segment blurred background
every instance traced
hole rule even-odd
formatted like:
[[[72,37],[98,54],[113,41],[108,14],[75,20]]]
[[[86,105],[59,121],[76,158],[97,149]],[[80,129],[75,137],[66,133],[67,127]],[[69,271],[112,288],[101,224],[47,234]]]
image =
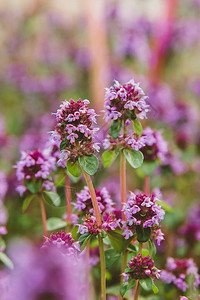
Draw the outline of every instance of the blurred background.
[[[152,188],[157,187],[161,188],[165,199],[175,209],[165,217],[168,248],[166,255],[192,256],[197,258],[200,249],[199,238],[190,234],[182,236],[180,229],[191,221],[189,215],[192,210],[198,211],[199,225],[195,230],[199,231],[200,219],[199,192],[200,148],[199,117],[200,80],[200,0],[194,0],[94,0],[48,0],[10,0],[4,1],[0,0],[0,9],[0,132],[0,225],[7,225],[7,233],[4,238],[7,241],[16,236],[27,236],[37,239],[41,234],[40,214],[38,206],[33,204],[26,213],[22,213],[22,200],[16,192],[16,175],[13,166],[20,157],[20,151],[24,150],[43,149],[49,139],[48,132],[54,128],[54,117],[50,114],[56,110],[63,99],[89,99],[99,115],[99,123],[104,126],[102,114],[105,88],[111,85],[114,79],[124,82],[133,78],[141,83],[141,86],[149,97],[148,101],[151,107],[151,112],[146,124],[162,130],[170,148],[169,164],[159,170],[152,179]],[[63,197],[63,206],[56,208],[46,203],[48,216],[61,216],[64,212],[64,190],[58,186]],[[131,189],[142,188],[142,178],[130,170],[129,185]],[[108,180],[109,176],[115,177],[116,170],[111,168],[105,175],[101,169],[95,183]],[[73,199],[80,188],[73,184]],[[181,247],[177,247],[178,242]]]

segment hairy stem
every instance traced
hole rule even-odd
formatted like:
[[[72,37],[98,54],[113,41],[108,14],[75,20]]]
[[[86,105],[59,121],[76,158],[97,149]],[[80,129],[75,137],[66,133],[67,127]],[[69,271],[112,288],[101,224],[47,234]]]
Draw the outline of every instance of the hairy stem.
[[[105,258],[104,249],[103,240],[99,234],[98,237],[99,245],[100,259],[101,275],[101,292],[100,299],[102,300],[106,300],[106,275]]]
[[[90,175],[89,175],[82,169],[83,174],[87,184],[90,194],[92,201],[93,208],[94,210],[94,214],[96,218],[97,222],[97,225],[100,226],[102,224],[100,210],[98,204],[98,202],[96,198],[96,195],[93,185]]]
[[[136,280],[136,283],[134,296],[134,300],[138,300],[139,295],[140,291],[140,287],[139,280]],[[143,243],[139,243],[139,249],[138,253],[142,253],[142,251]]]
[[[65,182],[65,191],[66,207],[66,214],[67,228],[69,232],[71,224],[72,223],[71,216],[71,192],[70,183],[68,175],[66,175]]]
[[[123,206],[126,202],[126,159],[123,153],[123,151],[121,151],[120,164],[120,181],[121,197],[121,208],[123,208]],[[126,217],[123,211],[122,214],[122,218],[125,222],[126,221]]]
[[[42,195],[40,195],[40,204],[41,212],[43,227],[43,232],[44,236],[46,236],[47,238],[48,234],[46,220],[46,213],[44,204]]]
[[[128,252],[126,249],[125,251],[122,258],[122,265],[121,269],[120,284],[120,288],[123,282],[123,277],[122,272],[123,274],[125,270],[127,265]],[[123,298],[120,293],[120,289],[119,288],[119,293],[118,300],[122,300]]]
[[[144,193],[148,195],[150,194],[150,177],[146,175],[144,179]]]

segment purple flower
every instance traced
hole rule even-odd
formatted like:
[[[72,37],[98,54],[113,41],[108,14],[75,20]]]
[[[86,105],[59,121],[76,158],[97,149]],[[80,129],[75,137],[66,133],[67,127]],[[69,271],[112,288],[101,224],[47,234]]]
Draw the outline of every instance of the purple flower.
[[[160,131],[156,131],[151,129],[151,128],[148,127],[144,129],[142,136],[145,140],[145,145],[142,149],[141,147],[141,152],[143,153],[145,161],[154,161],[157,159],[158,159],[162,162],[160,163],[165,163],[167,154],[168,154],[168,145],[166,141],[163,138]]]
[[[129,280],[127,279],[131,278],[135,280],[140,279],[146,279],[150,277],[150,278],[155,279],[160,277],[160,270],[159,270],[154,266],[154,262],[152,258],[151,259],[149,255],[147,256],[142,256],[142,254],[138,254],[137,256],[132,258],[128,264],[128,267],[123,275],[125,279],[124,281]]]
[[[42,248],[51,247],[55,247],[59,248],[62,252],[62,253],[70,255],[74,254],[76,255],[80,250],[80,248],[79,243],[74,241],[71,235],[71,233],[66,234],[65,230],[64,232],[63,230],[62,232],[54,234],[53,232],[48,239],[46,236],[46,239],[42,247]]]
[[[66,256],[61,253],[57,247],[47,247],[39,249],[25,241],[24,243],[12,245],[10,256],[14,263],[15,267],[9,276],[10,290],[7,295],[7,300],[11,300],[18,299],[22,300],[49,299],[62,300],[69,299],[76,300],[85,299],[85,287],[84,289],[85,280],[84,276],[85,272],[85,264],[80,256],[78,260],[74,260],[74,256],[68,255]]]
[[[187,290],[188,286],[186,279],[187,276],[192,274],[194,277],[194,286],[197,287],[200,283],[200,277],[198,273],[198,269],[193,260],[194,259],[179,259],[171,258],[171,257],[167,259],[167,263],[166,270],[162,271],[161,274],[161,279],[165,282],[169,284],[172,283],[178,287],[178,288],[184,292]]]
[[[77,194],[77,200],[74,204],[75,208],[80,212],[82,211],[84,214],[91,213],[91,214],[94,212],[92,204],[92,200],[89,192],[88,187],[83,187],[85,188],[78,193]],[[110,197],[110,196],[106,188],[104,186],[103,188],[95,190],[96,196],[98,203],[100,211],[100,213],[105,213],[105,212],[109,214],[113,212],[114,210],[114,204]]]
[[[96,114],[94,110],[88,108],[89,101],[80,99],[76,102],[70,98],[70,102],[64,101],[60,106],[60,107],[55,114],[57,123],[55,131],[51,133],[54,140],[58,142],[62,143],[62,150],[59,158],[58,165],[61,166],[66,166],[66,160],[76,161],[79,156],[90,155],[99,150],[98,143],[94,143],[94,139],[96,132],[98,129],[93,127],[93,123],[96,123]]]
[[[156,202],[158,199],[154,193],[148,197],[146,194],[140,194],[142,193],[137,194],[131,193],[126,204],[124,204],[123,210],[128,220],[124,222],[123,227],[124,232],[123,234],[126,239],[134,234],[131,233],[135,231],[137,225],[144,227],[142,228],[148,227],[152,228],[152,234],[159,229],[160,222],[163,220],[165,212]],[[157,231],[157,236],[155,232],[155,238],[157,237],[159,243],[163,239],[163,235],[161,231]]]
[[[53,169],[55,169],[55,158],[51,156],[46,154],[45,152],[35,151],[28,152],[28,153],[23,151],[21,154],[21,159],[17,163],[16,167],[17,171],[16,170],[17,178],[20,181],[25,181],[23,182],[30,181],[28,182],[35,181],[33,182],[40,181],[43,183],[43,187],[49,189],[54,189],[53,185],[50,181],[50,175]],[[25,187],[23,185],[19,185],[17,189],[21,196],[24,191],[25,191]]]
[[[105,98],[105,105],[104,103],[105,110],[105,114],[104,119],[105,117],[106,122],[114,121],[119,118],[125,121],[130,118],[130,115],[135,118],[137,117],[142,119],[146,118],[146,115],[149,110],[149,106],[146,102],[147,97],[145,96],[144,91],[140,88],[139,83],[135,83],[133,79],[124,84],[120,84],[117,80],[114,83],[112,87],[106,89]]]

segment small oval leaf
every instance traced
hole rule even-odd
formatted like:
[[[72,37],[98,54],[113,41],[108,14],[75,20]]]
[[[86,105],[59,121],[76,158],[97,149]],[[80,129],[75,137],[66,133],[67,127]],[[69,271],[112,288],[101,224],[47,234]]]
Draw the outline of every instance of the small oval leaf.
[[[22,207],[22,212],[25,212],[34,198],[36,196],[32,194],[28,196],[24,199]]]
[[[56,217],[51,217],[53,218],[49,218],[47,221],[47,230],[50,231],[58,229],[65,227],[67,223],[61,219]]]
[[[148,278],[146,279],[140,279],[139,282],[141,286],[144,290],[149,291],[153,288],[153,282],[152,278]]]
[[[134,150],[135,149],[124,149],[123,152],[126,158],[130,165],[134,168],[138,168],[142,165],[144,157],[143,156],[142,152]]]
[[[67,170],[72,176],[76,177],[80,177],[81,175],[81,170],[79,165],[78,162],[75,162],[75,163],[71,161],[68,160],[67,163]]]
[[[109,129],[110,135],[115,139],[117,139],[120,134],[122,127],[122,120],[120,119],[116,119],[118,120],[113,121]]]
[[[48,197],[52,202],[55,206],[59,206],[61,202],[60,197],[58,194],[52,191],[45,191],[44,194],[48,196]]]
[[[102,155],[102,163],[105,169],[106,168],[107,168],[112,165],[112,164],[116,158],[118,154],[115,154],[117,153],[113,150],[106,150]]]
[[[98,169],[98,165],[99,163],[98,158],[94,155],[93,154],[89,156],[82,156],[78,158],[80,165],[86,173],[90,175],[94,175]]]
[[[10,258],[4,253],[2,252],[0,252],[0,261],[2,261],[4,265],[5,264],[8,268],[13,269],[14,269],[14,265]]]
[[[140,136],[142,135],[143,129],[142,125],[139,120],[135,119],[134,121],[133,119],[134,130],[137,135]]]

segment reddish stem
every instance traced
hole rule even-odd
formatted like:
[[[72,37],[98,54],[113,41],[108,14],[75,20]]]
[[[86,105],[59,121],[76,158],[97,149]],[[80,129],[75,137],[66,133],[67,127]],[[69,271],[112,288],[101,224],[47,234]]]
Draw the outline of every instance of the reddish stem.
[[[42,198],[42,194],[40,197],[40,202],[41,212],[43,227],[43,232],[44,236],[46,236],[47,238],[48,234],[46,222],[46,213],[44,203]]]
[[[126,202],[126,159],[123,153],[123,151],[121,151],[120,166],[120,181],[121,197],[121,208],[123,208],[123,206]],[[126,221],[126,217],[123,211],[122,214],[122,218],[125,222]]]
[[[68,225],[70,225],[72,221],[71,218],[71,190],[70,183],[68,175],[66,175],[65,186],[65,190],[66,206],[66,220]]]
[[[149,176],[145,176],[144,181],[144,193],[148,195],[150,194],[150,177]]]
[[[94,210],[94,214],[96,218],[97,222],[97,225],[100,226],[102,224],[100,210],[98,204],[98,202],[96,198],[96,195],[91,178],[90,179],[90,175],[88,175],[82,168],[82,171],[86,181],[90,194],[92,201],[93,208]]]

